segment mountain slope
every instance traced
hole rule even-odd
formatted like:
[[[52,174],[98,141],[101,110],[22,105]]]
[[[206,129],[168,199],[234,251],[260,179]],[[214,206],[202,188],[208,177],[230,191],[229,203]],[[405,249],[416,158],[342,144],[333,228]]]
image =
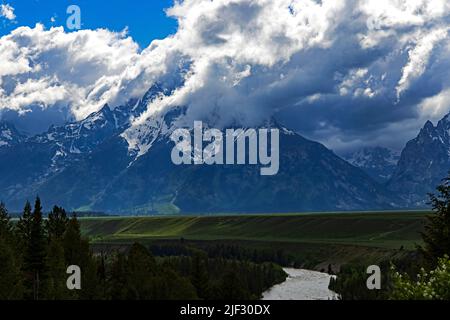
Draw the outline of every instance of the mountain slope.
[[[274,176],[260,176],[260,166],[241,165],[209,166],[175,166],[171,160],[171,151],[174,145],[169,138],[170,129],[166,134],[160,134],[153,138],[151,146],[146,152],[136,157],[134,153],[129,151],[126,141],[120,136],[111,139],[79,164],[69,167],[42,186],[39,194],[54,199],[70,208],[87,208],[91,210],[102,210],[129,214],[144,213],[175,213],[270,212],[360,210],[394,208],[394,201],[384,189],[361,170],[352,166],[318,143],[310,141],[292,132],[281,130],[280,141],[280,172]],[[154,124],[169,128],[176,118],[167,113],[162,121],[153,121]],[[154,127],[149,133],[162,132]]]
[[[11,207],[17,209],[23,204],[25,200],[34,198],[41,190],[41,185],[46,183],[51,177],[71,165],[76,164],[119,130],[116,119],[109,107],[105,106],[101,111],[92,114],[82,121],[67,124],[60,127],[51,127],[46,133],[22,140],[18,143],[12,145],[8,148],[0,148],[0,193],[5,201],[11,202]]]
[[[440,120],[436,128],[429,120],[425,125],[416,138],[408,142],[401,155],[397,168],[388,184],[389,189],[402,195],[407,204],[414,207],[421,206],[425,206],[428,199],[427,194],[434,191],[436,187],[447,174],[450,169],[450,114]]]
[[[20,133],[15,127],[15,126],[7,122],[1,121],[0,122],[0,148],[4,148],[13,146],[18,144],[22,142],[26,139],[26,136]]]
[[[86,173],[91,173],[91,169],[82,167],[83,161],[109,141],[120,134],[130,126],[130,118],[140,115],[146,108],[147,104],[167,90],[158,84],[154,84],[148,91],[142,99],[133,101],[112,110],[107,104],[99,111],[91,114],[85,119],[60,126],[51,126],[47,132],[29,138],[19,135],[11,125],[5,123],[1,123],[2,132],[6,132],[3,136],[9,138],[0,148],[0,200],[7,201],[10,207],[15,210],[20,210],[26,200],[32,199],[38,194],[44,193],[48,185],[53,178],[70,167],[72,171],[76,172],[82,169]],[[53,196],[47,198],[50,203],[59,203],[63,200],[60,195],[67,194],[67,189],[61,187]],[[67,181],[67,184],[76,183],[76,179],[83,175]],[[81,194],[73,194],[75,198]],[[11,136],[16,138],[10,141]],[[112,160],[115,155],[109,156]],[[110,179],[106,175],[104,179]]]
[[[183,123],[186,108],[181,107],[154,114],[139,127],[131,127],[130,119],[142,113],[150,102],[171,91],[158,84],[151,88],[143,98],[114,109],[107,106],[82,121],[71,123],[64,126],[50,128],[48,132],[25,140],[9,148],[0,150],[0,194],[12,210],[20,210],[25,200],[30,199],[39,194],[44,203],[61,205],[71,210],[86,210],[105,211],[126,214],[146,213],[263,212],[333,211],[391,209],[401,205],[382,186],[371,178],[362,170],[351,165],[320,144],[306,139],[272,122],[271,126],[280,129],[280,170],[276,176],[260,176],[260,166],[247,165],[201,166],[175,166],[171,160],[171,152],[174,144],[169,138],[172,131]]]
[[[362,169],[373,178],[377,181],[381,183],[387,182],[394,172],[397,166],[398,161],[400,157],[400,154],[392,150],[381,147],[367,147],[351,153],[344,155],[344,159],[348,161],[351,164]]]

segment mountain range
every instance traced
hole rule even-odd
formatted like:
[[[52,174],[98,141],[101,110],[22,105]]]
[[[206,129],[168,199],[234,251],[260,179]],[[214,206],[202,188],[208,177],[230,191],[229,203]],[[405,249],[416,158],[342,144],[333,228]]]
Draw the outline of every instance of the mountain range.
[[[353,165],[362,169],[372,177],[372,178],[381,183],[386,183],[392,176],[397,166],[401,154],[399,152],[386,148],[377,146],[375,147],[365,147],[350,153],[343,154],[344,159]]]
[[[366,148],[343,159],[320,143],[309,140],[271,120],[268,125],[280,130],[280,170],[276,176],[260,176],[260,166],[249,165],[175,166],[171,160],[172,142],[169,137],[185,115],[186,109],[181,107],[155,114],[137,128],[131,127],[131,120],[144,112],[153,100],[171,91],[156,83],[141,99],[113,109],[107,105],[83,120],[49,128],[47,132],[30,137],[21,134],[12,124],[0,122],[0,198],[13,210],[20,210],[26,200],[31,200],[38,194],[47,205],[57,204],[76,211],[99,211],[124,214],[221,213],[237,213],[374,210],[425,207],[427,192],[431,192],[448,171],[450,155],[449,116],[445,117],[435,128],[429,121],[416,138],[408,143],[401,155],[384,148]]]
[[[450,114],[448,114],[434,126],[432,122],[428,121],[422,129],[416,138],[408,142],[402,153],[395,171],[387,184],[387,188],[397,193],[403,198],[403,202],[412,207],[422,207],[427,205],[427,199],[426,194],[434,191],[436,186],[439,185],[442,179],[447,176],[450,170]]]

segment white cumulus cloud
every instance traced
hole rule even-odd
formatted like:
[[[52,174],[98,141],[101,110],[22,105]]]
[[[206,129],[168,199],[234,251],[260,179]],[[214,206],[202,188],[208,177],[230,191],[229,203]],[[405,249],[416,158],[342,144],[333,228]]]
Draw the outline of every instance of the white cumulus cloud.
[[[219,126],[238,121],[253,125],[274,114],[308,136],[322,141],[339,141],[339,146],[351,145],[352,141],[364,139],[364,135],[377,135],[377,141],[383,140],[383,128],[390,128],[388,140],[392,140],[392,128],[400,128],[403,121],[417,120],[417,128],[429,105],[450,88],[448,72],[450,64],[449,45],[450,3],[446,0],[216,0],[185,0],[176,2],[166,13],[178,21],[178,32],[164,39],[154,41],[141,52],[136,43],[124,33],[114,33],[107,30],[83,30],[66,34],[61,27],[45,30],[40,24],[33,28],[21,27],[0,39],[0,109],[27,110],[32,104],[46,108],[66,106],[79,119],[100,108],[106,103],[115,106],[142,95],[155,81],[180,83],[172,93],[157,100],[135,123],[131,131],[139,129],[154,112],[183,104],[188,107],[187,118],[191,120],[208,120]],[[407,135],[416,130],[409,124]],[[184,81],[173,81],[175,77]]]
[[[53,28],[45,31],[42,25],[37,24],[35,28],[21,27],[0,39],[0,78],[2,90],[0,94],[0,108],[6,108],[16,110],[25,110],[32,105],[39,105],[45,108],[58,104],[64,104],[71,108],[74,115],[81,118],[99,109],[103,104],[120,99],[116,94],[127,77],[126,73],[129,65],[134,63],[139,56],[137,44],[132,39],[121,34],[113,33],[107,30],[86,30],[70,33],[64,32],[63,28]]]
[[[0,17],[3,17],[9,20],[13,20],[17,17],[16,16],[14,12],[15,10],[11,5],[7,4],[1,4],[0,7]]]

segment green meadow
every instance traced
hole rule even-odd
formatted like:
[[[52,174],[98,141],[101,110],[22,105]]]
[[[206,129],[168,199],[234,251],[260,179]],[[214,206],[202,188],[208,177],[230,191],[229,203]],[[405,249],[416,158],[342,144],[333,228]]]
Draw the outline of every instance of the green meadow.
[[[391,249],[411,249],[421,242],[420,233],[423,229],[426,212],[372,212],[350,213],[327,213],[264,215],[232,215],[210,216],[126,217],[80,218],[83,234],[90,238],[93,243],[124,243],[137,241],[141,242],[166,239],[179,239],[208,241],[229,240],[275,242],[314,244],[347,245]]]
[[[219,245],[234,246],[260,252],[274,252],[281,251],[291,257],[291,261],[296,261],[303,267],[320,270],[325,269],[331,264],[334,268],[350,263],[361,263],[372,264],[403,257],[411,252],[421,241],[420,233],[423,229],[427,212],[405,211],[399,212],[318,213],[255,215],[184,216],[124,217],[80,218],[83,235],[89,237],[94,249],[108,250],[124,247],[135,242],[151,245],[171,245],[180,243],[203,250]]]

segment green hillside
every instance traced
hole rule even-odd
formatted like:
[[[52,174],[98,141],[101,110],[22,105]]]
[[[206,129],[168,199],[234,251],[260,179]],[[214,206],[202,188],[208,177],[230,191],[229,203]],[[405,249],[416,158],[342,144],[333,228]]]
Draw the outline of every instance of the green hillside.
[[[125,217],[91,218],[81,219],[82,231],[95,243],[112,242],[119,243],[126,242],[164,239],[215,240],[237,240],[275,242],[330,244],[337,244],[376,247],[389,249],[412,248],[420,241],[420,237],[426,213],[422,212],[384,212],[380,213],[352,213],[318,214],[266,215],[177,217]]]

